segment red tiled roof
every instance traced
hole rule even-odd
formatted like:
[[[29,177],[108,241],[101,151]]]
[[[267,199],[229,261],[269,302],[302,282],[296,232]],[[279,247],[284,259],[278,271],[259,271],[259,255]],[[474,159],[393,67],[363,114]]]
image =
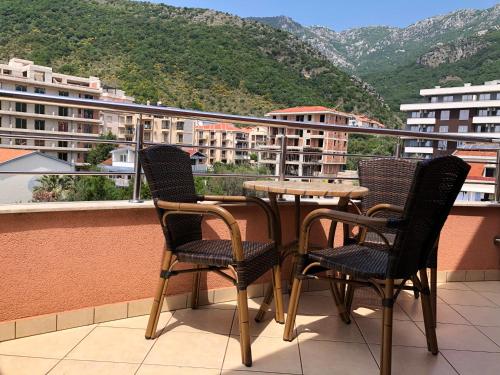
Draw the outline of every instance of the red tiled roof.
[[[18,149],[0,148],[0,163],[4,163],[5,162],[19,157],[22,156],[33,153],[35,151],[29,150]]]
[[[496,157],[496,151],[473,150],[472,150],[458,150],[454,152],[454,155],[459,156],[463,156],[490,157]]]
[[[487,177],[483,176],[486,165],[490,163],[490,158],[492,162],[496,156],[496,151],[474,150],[457,150],[452,154],[459,157],[479,157],[485,160],[477,159],[477,160],[482,162],[468,162],[471,168],[467,176],[467,180],[486,181],[493,181],[496,179],[493,177]]]
[[[217,123],[213,124],[209,124],[199,125],[194,128],[197,130],[218,130],[229,131],[246,132],[250,132],[250,128],[239,128],[234,125],[235,124],[229,123]]]
[[[112,164],[112,157],[111,157],[107,159],[102,162],[101,164],[111,166]]]
[[[269,112],[269,114],[282,113],[293,113],[324,112],[335,112],[337,111],[323,106],[300,106],[298,107],[294,107],[277,110],[276,110]]]

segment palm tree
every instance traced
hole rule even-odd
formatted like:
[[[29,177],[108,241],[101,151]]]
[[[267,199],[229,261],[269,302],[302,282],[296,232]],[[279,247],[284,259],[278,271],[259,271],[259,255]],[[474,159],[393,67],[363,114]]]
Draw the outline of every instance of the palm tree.
[[[69,192],[73,190],[75,186],[75,178],[71,176],[45,175],[38,179],[38,185],[33,188],[33,200],[38,201],[52,201],[65,200]]]

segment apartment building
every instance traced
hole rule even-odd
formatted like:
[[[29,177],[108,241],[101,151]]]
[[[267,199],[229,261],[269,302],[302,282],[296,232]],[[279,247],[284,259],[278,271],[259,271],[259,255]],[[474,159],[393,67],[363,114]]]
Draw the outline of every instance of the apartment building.
[[[103,131],[103,121],[99,111],[71,106],[61,106],[49,104],[20,101],[2,100],[0,108],[0,122],[1,130],[14,133],[20,137],[10,138],[3,137],[0,141],[0,147],[38,150],[73,164],[83,163],[91,144],[74,141],[61,141],[45,139],[27,139],[22,137],[23,134],[36,135],[83,135],[89,137],[98,137]],[[96,77],[85,78],[56,73],[49,67],[39,66],[28,60],[13,58],[6,64],[0,64],[0,87],[4,89],[74,98],[99,99],[102,93],[101,81]]]
[[[248,149],[250,143],[252,132],[256,137],[261,135],[262,129],[256,130],[252,128],[240,128],[230,123],[213,123],[195,126],[194,144],[201,153],[208,156],[208,164],[212,165],[217,162],[238,164],[250,162],[250,153],[246,150],[239,151],[236,149]],[[234,148],[237,150],[211,149],[202,147],[207,146],[230,148]]]
[[[325,130],[306,130],[300,129],[270,128],[266,147],[268,152],[261,152],[259,163],[266,166],[274,174],[278,174],[278,168],[280,161],[280,155],[269,151],[280,149],[285,135],[288,154],[286,158],[286,174],[299,176],[320,176],[333,177],[343,169],[346,161],[344,156],[321,155],[325,152],[347,152],[348,133],[328,130],[328,125],[348,125],[349,115],[345,113],[321,106],[306,106],[282,109],[270,112],[265,116],[276,119],[305,122],[325,123]],[[292,151],[306,152],[309,154],[293,154]]]
[[[486,82],[482,85],[465,84],[464,86],[443,88],[437,86],[432,89],[423,89],[419,91],[423,99],[421,103],[407,104],[401,104],[400,110],[407,113],[406,130],[422,132],[459,133],[474,135],[485,133],[495,133],[500,137],[500,80]],[[406,139],[404,149],[405,155],[428,157],[435,154],[451,154],[458,148],[464,146],[464,142],[438,141],[419,139]]]

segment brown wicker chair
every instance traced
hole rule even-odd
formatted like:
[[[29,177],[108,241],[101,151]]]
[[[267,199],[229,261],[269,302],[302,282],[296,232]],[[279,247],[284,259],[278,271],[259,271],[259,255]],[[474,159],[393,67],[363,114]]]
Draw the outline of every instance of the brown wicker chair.
[[[393,306],[399,293],[403,289],[420,291],[428,350],[434,354],[438,354],[438,348],[435,329],[433,322],[429,288],[426,267],[429,256],[470,168],[465,162],[453,155],[418,163],[404,209],[399,218],[388,218],[370,217],[324,209],[315,210],[308,215],[302,224],[299,249],[300,257],[299,271],[295,276],[291,294],[284,334],[284,340],[291,340],[299,299],[302,280],[312,277],[322,271],[335,271],[350,277],[346,279],[336,276],[325,276],[335,283],[333,288],[334,296],[341,314],[346,315],[345,305],[341,301],[338,285],[371,286],[382,298],[383,314],[380,373],[386,375],[391,373],[392,334]],[[359,243],[347,245],[335,249],[331,248],[308,251],[308,245],[310,229],[313,223],[322,217],[350,225],[358,225],[378,234],[383,241],[383,245],[376,245],[362,242],[363,233]],[[394,241],[390,243],[384,235],[388,228],[396,230]],[[405,285],[408,280],[413,281],[412,286]],[[385,251],[380,251],[383,246]],[[395,283],[399,279],[403,281]]]
[[[200,272],[212,271],[233,282],[237,289],[237,306],[240,328],[240,343],[243,363],[250,367],[252,362],[250,343],[247,295],[247,286],[256,280],[268,271],[272,270],[276,309],[276,321],[284,323],[279,256],[275,240],[274,225],[275,218],[273,212],[265,202],[257,198],[250,197],[212,196],[199,196],[195,194],[195,188],[190,159],[187,153],[174,146],[159,145],[149,147],[139,152],[139,157],[151,191],[166,241],[162,262],[160,276],[145,336],[149,339],[155,336],[160,313],[170,277],[181,273],[194,272],[194,277],[191,306],[197,308],[200,283]],[[267,216],[270,241],[266,242],[258,242],[242,241],[238,224],[232,215],[221,206],[214,204],[199,204],[198,201],[211,201],[252,203],[263,209]],[[231,240],[203,240],[201,223],[203,215],[212,215],[222,220],[227,226],[231,235]],[[178,270],[173,270],[178,261],[194,264],[194,268]]]

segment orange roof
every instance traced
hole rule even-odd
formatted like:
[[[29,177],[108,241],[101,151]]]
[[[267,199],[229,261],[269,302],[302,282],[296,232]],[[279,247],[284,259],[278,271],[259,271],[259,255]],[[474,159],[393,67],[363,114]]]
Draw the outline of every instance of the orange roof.
[[[246,132],[250,132],[250,128],[239,128],[234,125],[235,124],[229,123],[214,123],[216,124],[211,124],[199,125],[194,128],[197,130],[216,130],[229,131]]]
[[[34,152],[35,151],[29,150],[18,149],[0,148],[0,163],[3,163],[8,161]]]
[[[454,155],[459,156],[466,156],[485,157],[496,157],[496,151],[473,150],[472,150],[458,150],[454,152]]]
[[[199,152],[197,149],[193,148],[182,148],[182,150],[189,154],[190,157]],[[203,155],[204,154],[200,152],[200,154],[201,154]]]
[[[277,110],[276,110],[269,112],[269,114],[282,113],[300,113],[327,112],[335,112],[337,111],[323,106],[300,106],[298,107],[294,107]]]
[[[477,160],[482,162],[468,162],[471,168],[466,178],[470,180],[485,181],[493,181],[496,179],[493,177],[487,177],[483,176],[485,167],[491,162],[493,162],[496,155],[496,151],[474,150],[456,150],[453,155],[461,157],[478,157],[482,158]]]
[[[111,157],[107,159],[102,162],[101,164],[106,165],[107,165],[111,166],[112,164],[112,157]]]

